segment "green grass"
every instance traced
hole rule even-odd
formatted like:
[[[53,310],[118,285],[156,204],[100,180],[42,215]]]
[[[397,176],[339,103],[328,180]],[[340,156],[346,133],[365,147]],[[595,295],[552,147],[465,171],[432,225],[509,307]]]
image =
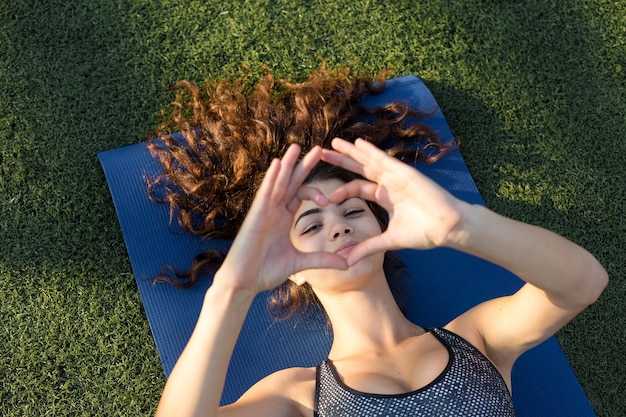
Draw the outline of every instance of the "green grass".
[[[462,140],[462,152],[488,206],[503,214],[555,230],[591,250],[607,268],[612,280],[602,298],[558,334],[561,344],[599,417],[626,415],[625,307],[626,163],[626,3],[606,0],[484,1],[479,0],[379,1],[243,1],[233,5],[223,1],[127,0],[4,0],[0,6],[0,349],[0,416],[150,415],[154,410],[165,381],[131,270],[107,185],[95,153],[139,141],[157,124],[159,112],[172,98],[165,87],[178,79],[235,78],[245,66],[258,75],[265,63],[281,77],[300,78],[326,60],[330,66],[349,64],[357,73],[373,73],[391,66],[401,75],[411,73],[422,77],[438,99],[455,134]]]

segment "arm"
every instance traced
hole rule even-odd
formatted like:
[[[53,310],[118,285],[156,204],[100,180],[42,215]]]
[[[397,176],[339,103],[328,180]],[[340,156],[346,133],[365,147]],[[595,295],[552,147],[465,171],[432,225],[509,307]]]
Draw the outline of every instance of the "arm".
[[[167,382],[157,410],[157,416],[170,416],[174,415],[187,416],[199,415],[208,416],[215,415],[221,397],[228,365],[238,334],[255,294],[250,291],[238,291],[225,285],[220,285],[223,280],[218,277],[218,272],[212,285],[206,293],[202,309],[192,336],[176,364]]]
[[[336,151],[325,151],[322,159],[362,175],[371,181],[354,181],[336,190],[328,199],[332,202],[341,201],[349,196],[357,196],[377,202],[389,212],[390,220],[387,230],[382,234],[363,242],[350,253],[347,261],[351,265],[370,254],[386,250],[406,248],[423,249],[446,246],[483,258],[511,270],[527,283],[516,294],[487,302],[463,315],[452,324],[464,333],[470,329],[481,337],[483,346],[491,358],[504,366],[511,365],[519,354],[549,337],[588,305],[597,299],[607,283],[607,274],[595,258],[581,247],[547,230],[505,218],[483,207],[470,205],[457,199],[413,168],[391,157],[367,142],[359,140],[353,144],[340,140],[334,140],[333,145]]]
[[[215,278],[215,282],[206,293],[204,303],[195,329],[168,380],[157,410],[157,416],[207,416],[238,417],[266,415],[281,417],[298,415],[298,405],[291,398],[298,398],[298,371],[286,370],[268,376],[251,387],[237,402],[221,408],[219,406],[229,362],[241,327],[255,294],[249,291],[242,291],[223,284],[226,280],[219,276],[219,271]]]
[[[607,284],[608,278],[606,271],[589,252],[570,241],[548,230],[503,217],[481,206],[466,206],[464,219],[450,235],[445,245],[485,259],[506,268],[527,283],[513,295],[489,301],[478,306],[459,318],[455,324],[461,327],[475,327],[484,340],[486,352],[493,361],[504,366],[511,366],[520,354],[550,337],[586,307],[596,301]]]
[[[256,294],[279,285],[292,273],[311,268],[347,268],[346,261],[339,255],[327,253],[301,253],[293,247],[289,236],[294,214],[303,199],[314,199],[322,204],[327,202],[318,191],[300,186],[310,171],[320,158],[321,150],[315,147],[296,165],[301,150],[296,146],[291,146],[282,160],[274,160],[270,166],[236,238],[205,297],[201,312],[192,336],[167,381],[157,412],[157,416],[216,416],[224,384],[227,369],[235,343],[248,310]],[[273,384],[278,377],[274,376],[257,385],[240,405],[221,410],[219,415],[240,416],[272,415],[280,417],[292,414],[289,402],[281,391],[285,386]]]

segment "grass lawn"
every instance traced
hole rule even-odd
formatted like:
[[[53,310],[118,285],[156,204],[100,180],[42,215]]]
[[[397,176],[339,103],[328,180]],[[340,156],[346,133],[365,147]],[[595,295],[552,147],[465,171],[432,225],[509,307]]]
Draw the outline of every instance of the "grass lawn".
[[[558,333],[558,338],[599,417],[626,416],[626,208],[626,2],[604,0],[542,0],[508,1],[454,0],[395,1],[355,0],[267,0],[234,2],[189,0],[3,0],[0,6],[0,366],[0,416],[79,415],[134,416],[153,414],[165,380],[132,274],[109,191],[95,153],[144,140],[173,96],[165,87],[180,79],[235,78],[246,65],[254,77],[266,64],[280,77],[302,78],[324,59],[332,66],[347,64],[360,74],[394,67],[397,75],[414,74],[422,78],[437,98],[454,133],[461,139],[464,157],[487,205],[498,213],[553,229],[592,251],[608,270],[612,281],[600,300]]]

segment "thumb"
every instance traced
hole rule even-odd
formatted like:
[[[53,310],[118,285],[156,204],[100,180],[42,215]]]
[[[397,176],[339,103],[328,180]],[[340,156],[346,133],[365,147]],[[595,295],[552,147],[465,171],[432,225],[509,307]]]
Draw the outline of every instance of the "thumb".
[[[345,258],[337,254],[326,252],[312,252],[310,253],[303,253],[299,260],[297,261],[296,270],[294,273],[304,270],[311,269],[333,269],[346,270],[350,266]]]
[[[349,266],[353,266],[361,260],[369,256],[389,250],[394,249],[384,233],[368,239],[361,242],[356,246],[350,252],[346,260]]]

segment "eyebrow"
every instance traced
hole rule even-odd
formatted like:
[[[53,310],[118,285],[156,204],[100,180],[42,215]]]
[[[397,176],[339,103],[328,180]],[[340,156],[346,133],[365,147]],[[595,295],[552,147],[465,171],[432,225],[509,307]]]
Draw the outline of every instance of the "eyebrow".
[[[295,223],[294,224],[294,228],[296,227],[298,222],[304,217],[313,214],[317,214],[322,212],[322,209],[318,207],[317,208],[313,208],[305,211],[299,215]]]
[[[298,222],[304,217],[309,215],[321,213],[323,209],[319,207],[316,207],[305,211],[299,215],[294,224],[294,230],[297,225]],[[337,207],[339,207],[345,203],[349,200],[353,198],[357,198],[361,200],[361,199],[357,197],[353,197],[344,200],[336,204]]]

